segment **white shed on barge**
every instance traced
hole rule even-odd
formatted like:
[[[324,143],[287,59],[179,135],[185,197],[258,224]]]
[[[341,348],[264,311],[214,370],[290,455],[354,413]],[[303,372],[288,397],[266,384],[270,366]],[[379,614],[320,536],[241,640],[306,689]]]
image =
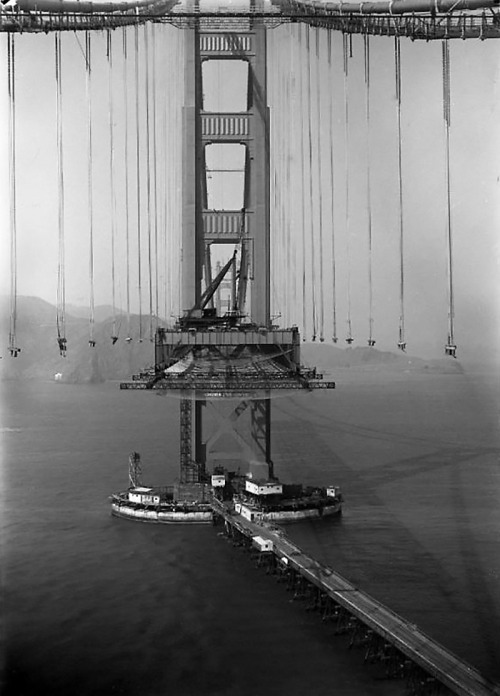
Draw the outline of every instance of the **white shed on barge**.
[[[130,502],[146,504],[153,504],[157,505],[160,504],[160,495],[155,492],[153,488],[143,487],[137,487],[128,490],[128,498]]]

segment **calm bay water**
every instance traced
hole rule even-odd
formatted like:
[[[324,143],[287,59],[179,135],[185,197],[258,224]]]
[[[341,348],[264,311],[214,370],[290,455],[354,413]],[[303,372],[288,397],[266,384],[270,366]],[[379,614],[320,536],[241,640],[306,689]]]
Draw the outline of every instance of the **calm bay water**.
[[[178,401],[150,394],[120,392],[115,384],[76,386],[51,383],[6,383],[2,384],[3,417],[3,496],[4,694],[20,696],[35,694],[225,695],[248,696],[291,694],[399,694],[400,686],[381,680],[378,672],[362,667],[362,654],[349,651],[316,616],[304,612],[275,581],[253,567],[248,558],[227,544],[212,527],[162,527],[116,520],[109,515],[108,493],[127,486],[127,453],[139,450],[143,459],[145,484],[171,483],[178,468]],[[283,480],[341,484],[347,500],[342,521],[289,526],[292,538],[362,588],[419,626],[492,679],[500,680],[498,637],[500,633],[500,485],[498,411],[492,382],[475,375],[338,371],[336,393],[280,398],[274,402],[273,450],[276,470]]]

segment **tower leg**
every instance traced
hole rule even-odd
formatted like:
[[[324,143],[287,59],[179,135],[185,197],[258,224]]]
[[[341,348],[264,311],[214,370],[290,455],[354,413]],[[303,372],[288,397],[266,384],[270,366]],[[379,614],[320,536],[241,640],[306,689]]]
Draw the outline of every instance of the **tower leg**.
[[[190,482],[192,470],[192,397],[186,397],[182,396],[180,403],[180,479],[181,483],[186,483]]]
[[[271,399],[268,398],[260,400],[251,401],[251,433],[252,441],[258,454],[267,465],[269,479],[274,478],[274,474],[273,463],[271,459]]]
[[[190,483],[198,483],[203,480],[205,471],[205,464],[204,447],[202,443],[202,435],[201,431],[202,421],[201,413],[205,402],[196,399],[196,394],[188,396],[182,396],[180,403],[180,482],[185,484]]]

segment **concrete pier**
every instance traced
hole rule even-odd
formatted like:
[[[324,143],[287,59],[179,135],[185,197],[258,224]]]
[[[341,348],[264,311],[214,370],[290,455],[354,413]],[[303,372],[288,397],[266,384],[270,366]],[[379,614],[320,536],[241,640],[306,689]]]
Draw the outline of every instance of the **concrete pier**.
[[[381,660],[386,664],[388,676],[404,678],[411,694],[457,694],[461,696],[500,696],[500,687],[488,681],[477,671],[420,631],[417,626],[405,620],[371,597],[361,591],[332,569],[317,562],[289,540],[278,525],[250,521],[214,500],[213,507],[216,519],[224,521],[225,531],[236,542],[254,551],[260,565],[264,565],[268,572],[278,575],[294,593],[294,597],[306,600],[308,608],[321,611],[323,620],[336,620],[338,633],[347,633],[350,638],[349,646],[359,645],[365,647],[365,662]]]

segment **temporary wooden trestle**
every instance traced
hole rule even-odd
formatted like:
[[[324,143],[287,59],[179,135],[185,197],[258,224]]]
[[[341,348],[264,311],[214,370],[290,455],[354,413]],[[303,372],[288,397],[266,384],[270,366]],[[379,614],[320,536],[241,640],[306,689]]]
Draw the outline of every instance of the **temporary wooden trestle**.
[[[279,527],[274,524],[253,522],[231,512],[215,499],[213,505],[216,521],[223,522],[226,535],[238,546],[252,552],[257,564],[284,583],[295,599],[303,601],[306,609],[319,612],[323,621],[335,622],[336,633],[347,635],[349,648],[363,647],[365,663],[381,662],[385,667],[387,677],[406,680],[407,693],[424,695],[450,693],[462,696],[491,696],[500,693],[499,688],[487,680],[477,671],[420,631],[417,626],[405,620],[349,582],[330,568],[319,563],[290,541]],[[253,541],[256,537],[272,543],[272,550],[261,551]]]

